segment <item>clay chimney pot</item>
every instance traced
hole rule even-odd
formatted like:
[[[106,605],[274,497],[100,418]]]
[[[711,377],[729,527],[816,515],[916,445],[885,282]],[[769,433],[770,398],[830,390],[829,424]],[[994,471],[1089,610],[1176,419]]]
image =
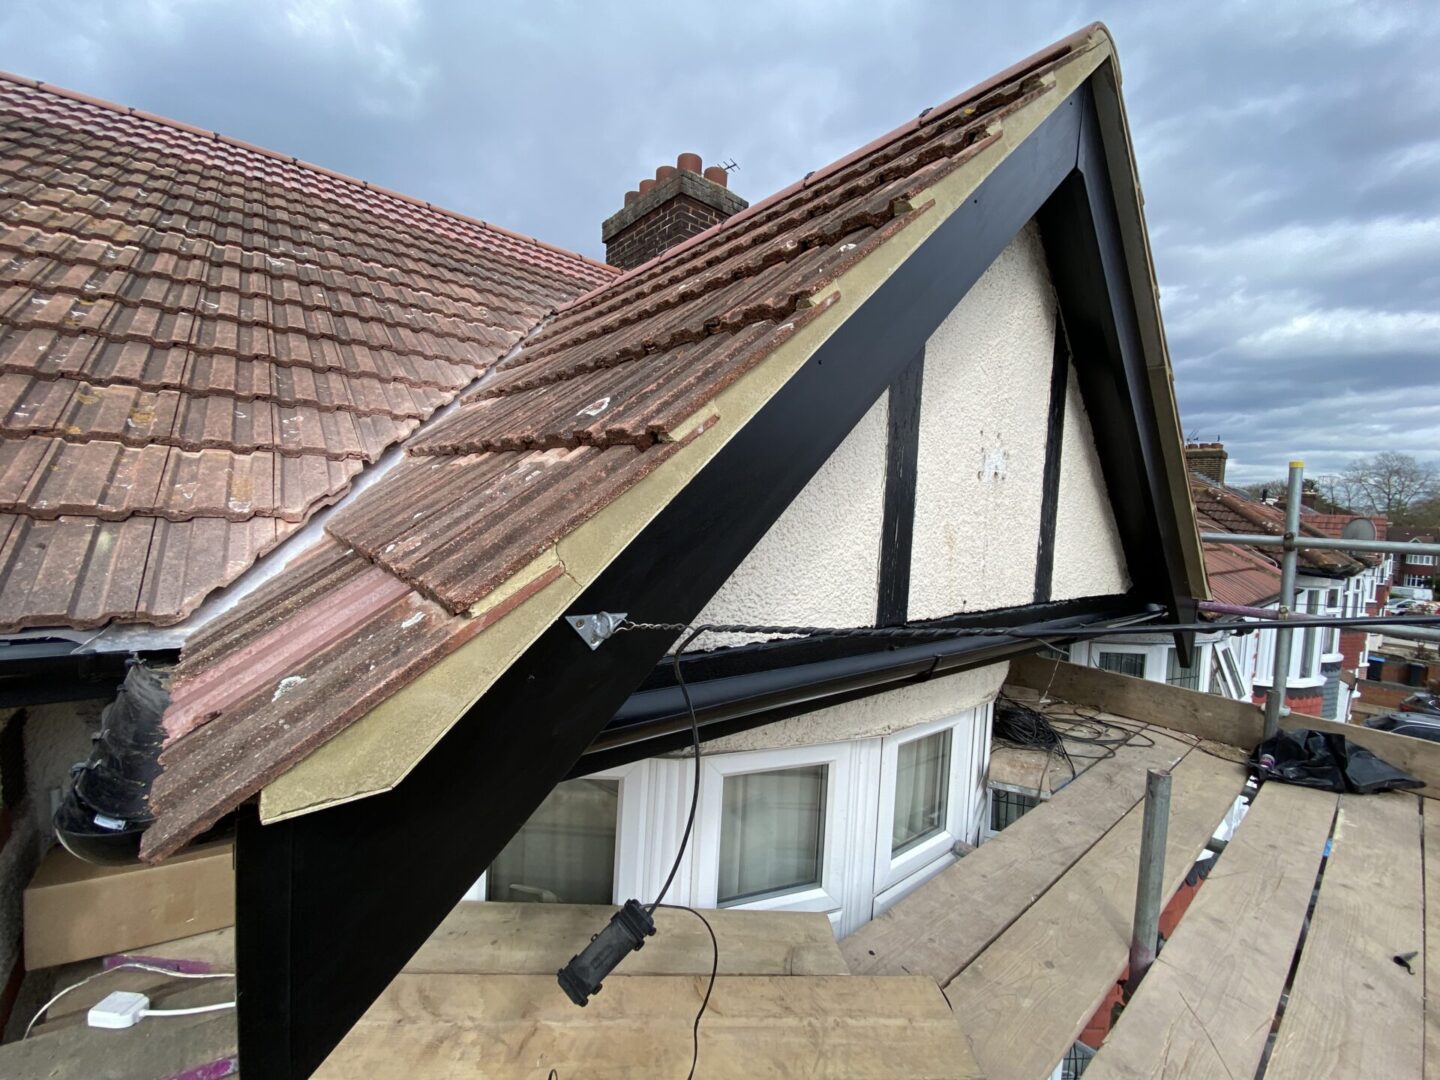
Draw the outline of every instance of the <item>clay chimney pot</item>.
[[[636,190],[626,191],[624,198],[624,205],[628,206],[630,205],[639,198],[640,193]]]
[[[645,179],[639,182],[638,189],[640,195],[644,195],[654,188],[656,181],[653,179]]]
[[[700,155],[692,153],[681,153],[677,158],[676,167],[682,171],[686,171],[698,174],[702,173],[702,160]]]
[[[655,175],[656,182],[663,182],[678,172],[674,166],[667,165],[663,165],[657,168]]]
[[[705,169],[703,174],[705,178],[722,187],[728,187],[728,173],[723,167],[717,166],[712,166]]]

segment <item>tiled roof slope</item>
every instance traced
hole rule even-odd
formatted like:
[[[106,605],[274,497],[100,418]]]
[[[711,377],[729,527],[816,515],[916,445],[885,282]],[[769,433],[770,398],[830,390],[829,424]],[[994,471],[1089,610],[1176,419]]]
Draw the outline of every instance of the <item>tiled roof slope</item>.
[[[563,308],[455,410],[409,440],[404,461],[327,521],[328,540],[305,559],[189,642],[176,673],[166,725],[170,741],[151,799],[157,821],[144,838],[144,857],[159,858],[175,850],[429,667],[567,570],[546,556],[557,542],[688,443],[703,444],[715,396],[759,364],[836,298],[835,279],[927,213],[927,190],[998,143],[1008,115],[1056,94],[1052,71],[1096,46],[1104,32],[1090,27]],[[282,650],[275,662],[251,662]]]
[[[1196,511],[1203,531],[1222,531],[1244,534],[1263,534],[1283,536],[1285,521],[1283,510],[1251,498],[1231,488],[1217,484],[1202,476],[1191,474],[1191,489]],[[1348,576],[1364,569],[1366,564],[1358,559],[1337,551],[1311,549],[1297,552],[1300,570],[1326,575]],[[1266,561],[1271,561],[1270,553],[1279,549],[1243,548]],[[1301,521],[1301,533],[1313,536],[1323,536],[1327,534]],[[1217,545],[1206,545],[1208,574],[1210,562],[1209,551]]]
[[[1207,575],[1213,599],[1221,603],[1244,606],[1262,606],[1276,600],[1280,591],[1280,567],[1273,559],[1262,554],[1259,549],[1234,545],[1206,543],[1203,547]],[[1225,531],[1220,524],[1202,514],[1198,514],[1198,524],[1202,531]]]
[[[218,135],[0,75],[0,633],[27,627],[93,628],[112,620],[175,624],[347,488],[356,475],[467,386],[551,310],[615,275],[609,267]]]

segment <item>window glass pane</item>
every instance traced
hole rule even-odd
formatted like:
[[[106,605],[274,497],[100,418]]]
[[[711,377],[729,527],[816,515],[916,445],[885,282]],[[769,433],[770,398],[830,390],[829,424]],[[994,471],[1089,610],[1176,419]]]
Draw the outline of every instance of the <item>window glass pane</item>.
[[[999,789],[992,789],[990,793],[991,799],[991,832],[999,832],[1039,804],[1038,798]]]
[[[892,844],[892,855],[897,855],[941,831],[945,823],[948,794],[948,783],[952,731],[946,730],[904,743],[898,747]]]
[[[1144,653],[1127,653],[1100,651],[1098,655],[1097,666],[1105,670],[1144,679],[1146,667]]]
[[[1173,685],[1199,690],[1200,682],[1200,671],[1198,663],[1188,667],[1180,664],[1177,650],[1172,648],[1167,651],[1167,682]],[[1195,650],[1197,659],[1202,650],[1196,645]]]
[[[561,782],[550,794],[490,866],[486,896],[493,901],[609,904],[613,902],[619,780],[583,778]]]
[[[820,879],[826,796],[827,765],[806,767],[724,777],[723,788],[717,902],[722,906],[817,885]]]

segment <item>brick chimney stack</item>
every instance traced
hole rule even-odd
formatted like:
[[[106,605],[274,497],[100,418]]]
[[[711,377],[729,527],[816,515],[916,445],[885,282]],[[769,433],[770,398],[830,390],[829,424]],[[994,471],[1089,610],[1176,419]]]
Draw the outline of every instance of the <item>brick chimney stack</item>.
[[[1222,442],[1211,443],[1187,443],[1185,450],[1188,468],[1193,472],[1205,477],[1218,484],[1224,484],[1228,455]]]
[[[602,224],[602,238],[606,246],[606,262],[627,270],[645,262],[666,250],[724,220],[748,206],[747,202],[728,190],[726,169],[718,166],[704,168],[699,154],[679,154],[675,166],[665,165],[658,168],[653,179],[641,180],[637,189],[626,193],[623,207]]]

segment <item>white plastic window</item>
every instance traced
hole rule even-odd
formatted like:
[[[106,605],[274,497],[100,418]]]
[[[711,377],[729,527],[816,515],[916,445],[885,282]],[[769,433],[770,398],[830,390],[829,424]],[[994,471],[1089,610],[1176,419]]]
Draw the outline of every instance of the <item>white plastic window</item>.
[[[717,879],[717,904],[724,906],[777,897],[820,886],[825,831],[827,768],[826,764],[727,776],[722,781],[722,811]]]

